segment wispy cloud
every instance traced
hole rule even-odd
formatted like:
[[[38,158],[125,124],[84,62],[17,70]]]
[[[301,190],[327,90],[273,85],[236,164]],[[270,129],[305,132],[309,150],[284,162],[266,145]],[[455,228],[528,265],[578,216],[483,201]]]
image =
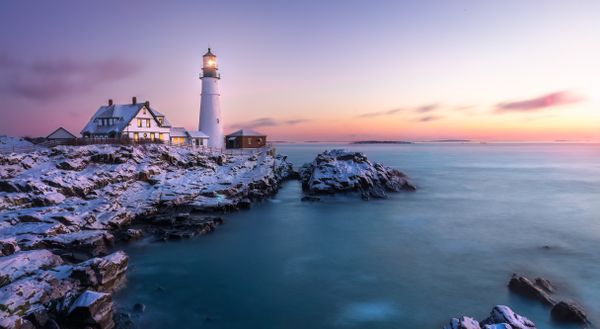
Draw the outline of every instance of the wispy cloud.
[[[374,117],[386,115],[392,115],[401,112],[405,110],[404,108],[397,108],[395,109],[384,111],[370,112],[358,115],[355,117],[363,118]]]
[[[414,112],[421,113],[426,113],[431,112],[439,108],[439,104],[435,103],[433,104],[431,104],[420,106],[414,109]]]
[[[263,127],[288,125],[289,126],[298,124],[306,122],[311,120],[305,119],[297,119],[283,120],[279,120],[269,117],[264,117],[248,121],[235,123],[230,126],[232,128],[247,128],[251,129]]]
[[[393,115],[398,113],[405,112],[426,113],[431,112],[440,108],[440,105],[437,103],[431,103],[433,104],[428,104],[410,108],[411,107],[401,107],[394,109],[383,111],[370,112],[357,115],[356,118],[369,118],[381,116]]]
[[[426,115],[413,120],[411,121],[422,122],[427,122],[439,120],[443,118],[442,116],[430,115]]]
[[[94,61],[87,61],[69,58],[28,62],[17,59],[4,54],[0,54],[0,92],[33,100],[49,100],[92,90],[99,85],[109,82],[123,79],[132,76],[141,70],[141,65],[130,60],[122,58],[111,58]]]
[[[547,108],[583,102],[585,98],[570,91],[558,91],[551,93],[545,94],[534,98],[516,101],[510,101],[498,103],[495,108],[495,113],[516,112],[530,112],[539,111]]]

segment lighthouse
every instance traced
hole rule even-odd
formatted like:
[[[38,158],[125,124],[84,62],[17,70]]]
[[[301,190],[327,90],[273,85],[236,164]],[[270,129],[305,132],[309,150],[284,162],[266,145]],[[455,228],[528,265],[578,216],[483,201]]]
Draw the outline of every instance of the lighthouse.
[[[200,111],[199,126],[199,130],[203,132],[209,136],[208,146],[218,148],[223,148],[224,144],[224,139],[223,124],[220,105],[220,95],[218,85],[220,78],[217,65],[216,56],[212,53],[209,47],[207,53],[203,55],[203,65],[200,77],[202,85]]]

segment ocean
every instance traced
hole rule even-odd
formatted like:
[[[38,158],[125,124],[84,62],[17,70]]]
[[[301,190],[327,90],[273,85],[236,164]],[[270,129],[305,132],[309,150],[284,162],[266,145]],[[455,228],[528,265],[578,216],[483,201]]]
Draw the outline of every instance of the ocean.
[[[319,202],[301,202],[302,191],[299,181],[288,181],[275,197],[253,205],[251,209],[223,215],[226,222],[212,234],[178,242],[139,242],[124,246],[130,257],[127,286],[115,295],[117,306],[125,310],[136,303],[146,304],[146,312],[133,318],[143,328],[379,328],[440,328],[453,317],[468,315],[480,320],[486,317],[494,305],[504,304],[535,322],[539,328],[570,328],[551,321],[549,309],[538,302],[522,298],[509,291],[506,287],[512,273],[549,279],[557,288],[558,299],[575,300],[582,304],[593,322],[600,323],[600,144],[464,144],[354,145],[315,144],[277,144],[277,151],[286,155],[298,166],[313,159],[316,154],[326,149],[343,148],[364,152],[370,159],[404,171],[418,187],[418,191],[394,193],[388,199],[365,201],[356,196],[342,195],[325,197]]]

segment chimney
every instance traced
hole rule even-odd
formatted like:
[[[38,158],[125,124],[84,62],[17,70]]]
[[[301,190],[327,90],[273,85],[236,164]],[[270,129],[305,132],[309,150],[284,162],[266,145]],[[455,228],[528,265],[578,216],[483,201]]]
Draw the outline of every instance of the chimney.
[[[148,109],[150,109],[150,105],[149,101],[145,101],[144,106]]]
[[[132,98],[132,103],[133,105],[137,104],[137,99],[134,95]]]
[[[108,102],[108,106],[112,106],[113,104],[113,99],[109,99]]]

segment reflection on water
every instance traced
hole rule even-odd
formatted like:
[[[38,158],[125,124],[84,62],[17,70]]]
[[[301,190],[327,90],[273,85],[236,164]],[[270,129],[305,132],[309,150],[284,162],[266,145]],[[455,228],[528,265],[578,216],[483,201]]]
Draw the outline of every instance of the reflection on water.
[[[418,192],[393,194],[390,199],[365,202],[350,196],[327,197],[316,203],[300,203],[300,183],[290,182],[272,199],[256,205],[250,210],[226,215],[227,222],[211,235],[187,241],[168,243],[132,244],[127,251],[131,255],[128,287],[116,297],[118,304],[126,307],[142,301],[148,310],[137,321],[145,328],[188,327],[237,328],[437,328],[454,316],[466,314],[483,319],[495,304],[506,304],[544,328],[567,328],[550,322],[548,309],[537,303],[522,299],[508,292],[505,285],[513,272],[548,278],[557,285],[560,293],[583,303],[596,322],[600,311],[600,209],[600,151],[599,145],[518,144],[495,145],[423,144],[411,145],[343,146],[364,151],[370,158],[405,171],[419,187]],[[297,164],[309,161],[317,153],[332,145],[279,145],[278,150]]]

